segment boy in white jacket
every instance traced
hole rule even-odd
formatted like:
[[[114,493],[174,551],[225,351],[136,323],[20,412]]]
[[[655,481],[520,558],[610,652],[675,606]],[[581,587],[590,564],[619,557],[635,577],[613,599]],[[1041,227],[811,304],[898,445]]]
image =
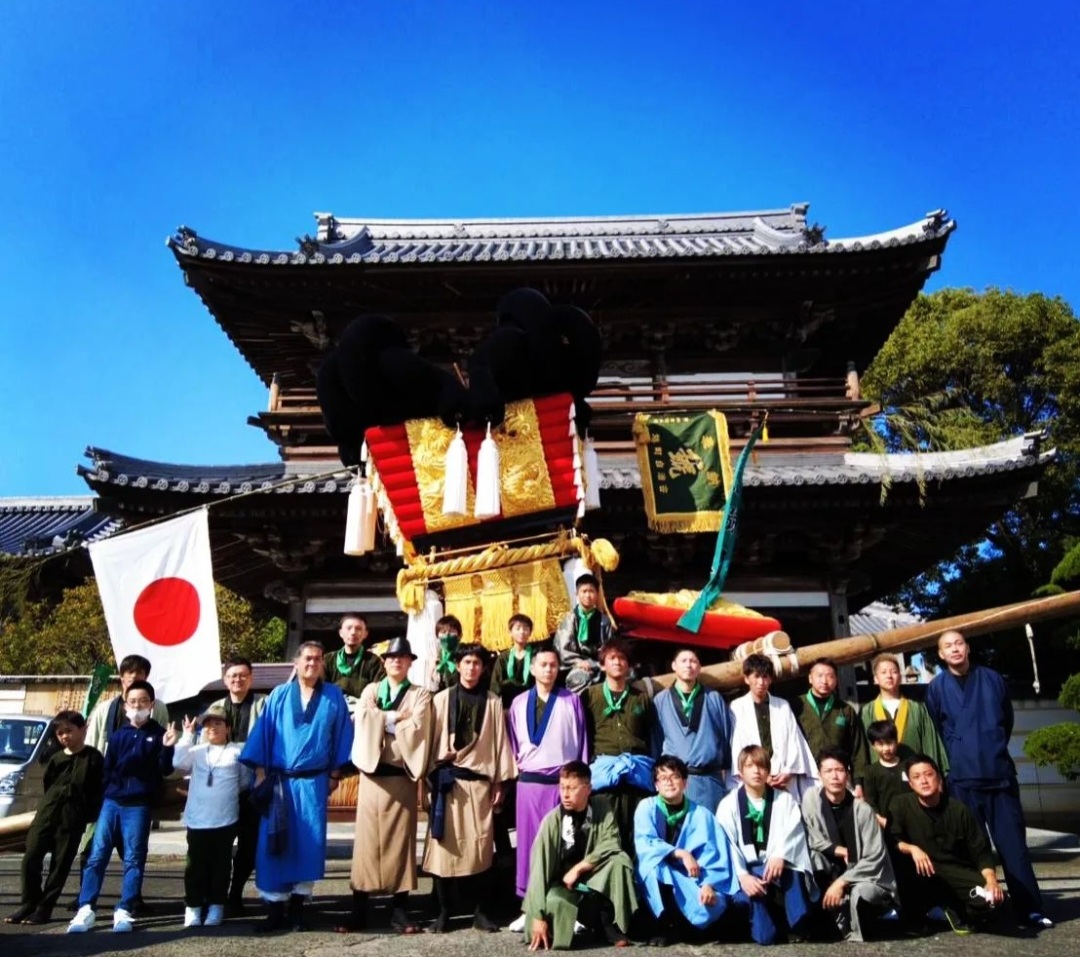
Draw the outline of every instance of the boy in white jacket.
[[[238,761],[243,745],[229,742],[228,718],[222,705],[213,704],[202,715],[203,742],[196,744],[196,719],[184,717],[184,735],[174,750],[174,770],[190,774],[184,820],[187,826],[188,853],[185,870],[185,927],[221,925],[228,896],[230,870],[226,862],[230,859],[239,813],[239,793],[250,786],[251,771]]]

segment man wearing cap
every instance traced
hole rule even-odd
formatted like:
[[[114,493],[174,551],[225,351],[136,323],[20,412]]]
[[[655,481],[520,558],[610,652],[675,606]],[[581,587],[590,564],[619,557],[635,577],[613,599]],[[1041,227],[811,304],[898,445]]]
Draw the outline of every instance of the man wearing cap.
[[[406,638],[394,638],[382,658],[387,676],[365,688],[354,714],[355,733],[351,760],[360,773],[351,879],[353,895],[351,919],[338,931],[356,931],[366,928],[368,896],[373,893],[393,894],[391,925],[399,934],[419,933],[420,927],[407,916],[408,893],[417,887],[415,840],[417,829],[417,783],[426,773],[431,740],[432,716],[430,691],[410,684],[407,675],[415,656]]]
[[[211,705],[207,712],[220,709],[229,728],[231,742],[243,745],[265,707],[266,696],[252,691],[253,668],[250,659],[234,656],[224,662],[223,681],[228,694]],[[239,815],[236,827],[236,848],[232,863],[232,876],[229,890],[227,910],[230,916],[237,916],[243,913],[243,896],[245,884],[254,872],[259,823],[259,814],[250,800],[250,788],[246,785],[239,798]]]
[[[484,690],[481,682],[489,654],[480,644],[464,644],[457,647],[457,683],[434,695],[433,766],[427,777],[432,797],[422,868],[433,875],[439,913],[430,931],[437,933],[447,932],[453,898],[462,895],[474,910],[473,928],[485,931],[499,930],[487,915],[486,906],[491,895],[486,876],[492,864],[494,845],[493,816],[503,800],[503,782],[516,777],[516,766],[508,738],[502,703],[498,695]]]
[[[368,684],[379,681],[384,675],[382,662],[378,656],[364,648],[363,642],[368,638],[368,627],[365,619],[357,613],[349,613],[340,618],[339,633],[343,643],[342,648],[326,656],[325,677],[327,681],[338,686],[350,698],[359,698]]]

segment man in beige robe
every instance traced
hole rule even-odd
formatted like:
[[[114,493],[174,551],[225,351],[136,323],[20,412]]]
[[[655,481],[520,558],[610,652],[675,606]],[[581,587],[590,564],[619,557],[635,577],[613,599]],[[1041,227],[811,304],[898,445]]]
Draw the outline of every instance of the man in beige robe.
[[[486,877],[493,860],[494,836],[493,816],[502,803],[503,783],[516,777],[516,766],[508,738],[501,699],[495,694],[484,691],[481,682],[489,654],[480,644],[466,644],[457,648],[458,683],[436,694],[433,700],[434,728],[432,768],[427,777],[430,793],[429,825],[423,859],[423,869],[433,875],[439,913],[430,931],[437,934],[448,930],[452,900],[457,896],[474,909],[473,928],[493,932],[499,928],[485,913],[485,904],[492,897]]]
[[[427,769],[432,729],[431,692],[411,685],[407,676],[415,657],[407,639],[395,638],[383,656],[386,677],[363,688],[354,716],[355,734],[351,758],[360,773],[351,879],[353,893],[352,912],[347,923],[337,929],[341,932],[364,930],[367,924],[367,899],[372,893],[393,895],[391,927],[401,934],[420,933],[420,927],[408,917],[408,894],[417,887],[415,839],[417,828],[417,788]]]

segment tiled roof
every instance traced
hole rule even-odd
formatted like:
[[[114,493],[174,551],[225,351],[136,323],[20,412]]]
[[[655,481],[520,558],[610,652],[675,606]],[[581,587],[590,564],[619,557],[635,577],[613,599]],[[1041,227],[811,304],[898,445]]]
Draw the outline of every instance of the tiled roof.
[[[91,542],[109,536],[122,525],[115,517],[94,512],[94,498],[88,496],[59,498],[41,497],[0,499],[0,554],[15,556],[44,555],[86,542]]]
[[[166,242],[180,261],[191,258],[261,265],[318,265],[524,261],[661,259],[798,254],[830,254],[898,247],[939,239],[951,233],[956,225],[943,210],[932,211],[915,223],[882,233],[832,240],[825,239],[823,228],[806,222],[807,204],[796,204],[787,209],[715,214],[518,219],[407,220],[339,219],[329,213],[317,213],[317,236],[300,238],[297,252],[247,249],[200,238],[195,231],[183,226]]]
[[[881,602],[873,602],[848,617],[851,636],[859,635],[876,634],[920,623],[924,620],[901,608],[896,608]]]
[[[300,471],[284,462],[244,465],[180,465],[140,459],[89,446],[84,454],[92,461],[91,467],[77,466],[78,473],[91,484],[104,483],[135,488],[207,495],[228,495],[261,490],[267,491],[279,483],[287,483],[274,490],[275,494],[301,494],[347,492],[351,477],[339,463],[335,477],[315,479],[311,477],[334,470],[334,463],[328,462]],[[296,482],[287,482],[292,476]]]
[[[905,453],[860,453],[799,455],[761,454],[756,462],[749,463],[744,474],[744,482],[747,487],[772,486],[879,484],[884,480],[893,483],[947,480],[993,474],[1044,465],[1055,455],[1055,450],[1041,450],[1041,436],[1023,435],[1000,443],[963,450],[915,454]],[[608,466],[601,462],[601,488],[641,488],[641,478],[636,464],[628,460]]]

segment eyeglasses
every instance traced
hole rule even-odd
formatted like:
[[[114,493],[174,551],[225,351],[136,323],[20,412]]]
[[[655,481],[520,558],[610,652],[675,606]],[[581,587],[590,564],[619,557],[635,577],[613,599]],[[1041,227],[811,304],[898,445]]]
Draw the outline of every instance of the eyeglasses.
[[[673,774],[661,774],[656,776],[655,780],[657,784],[666,784],[682,782],[684,780],[680,776]]]

